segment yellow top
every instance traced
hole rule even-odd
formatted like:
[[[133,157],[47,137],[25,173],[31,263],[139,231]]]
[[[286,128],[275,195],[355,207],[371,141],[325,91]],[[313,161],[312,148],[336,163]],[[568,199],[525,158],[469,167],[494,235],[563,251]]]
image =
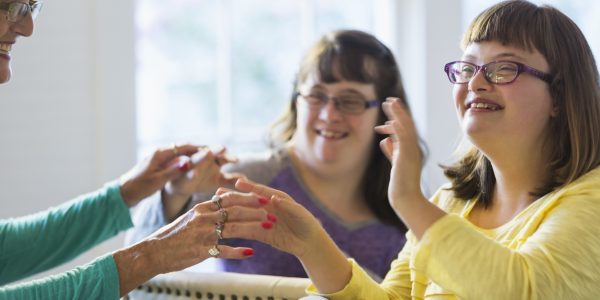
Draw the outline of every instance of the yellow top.
[[[419,242],[411,232],[407,233],[407,244],[392,263],[391,269],[381,284],[376,284],[352,259],[352,278],[344,289],[334,294],[319,294],[330,299],[596,299],[600,296],[600,168],[596,168],[569,185],[548,194],[534,202],[513,219],[500,227],[490,230],[477,227],[467,221],[466,217],[476,201],[464,201],[453,197],[453,192],[440,189],[431,200],[449,214],[432,224]],[[313,294],[317,294],[315,287],[311,286],[307,290]]]

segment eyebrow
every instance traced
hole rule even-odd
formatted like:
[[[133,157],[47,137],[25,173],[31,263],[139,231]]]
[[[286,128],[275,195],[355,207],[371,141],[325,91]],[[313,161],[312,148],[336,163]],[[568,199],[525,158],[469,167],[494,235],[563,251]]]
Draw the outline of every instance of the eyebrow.
[[[496,60],[501,59],[512,58],[516,59],[520,61],[525,61],[525,59],[523,57],[511,52],[504,52],[493,56],[493,58],[491,59]],[[463,56],[463,59],[477,59],[477,57],[473,55],[467,55]]]

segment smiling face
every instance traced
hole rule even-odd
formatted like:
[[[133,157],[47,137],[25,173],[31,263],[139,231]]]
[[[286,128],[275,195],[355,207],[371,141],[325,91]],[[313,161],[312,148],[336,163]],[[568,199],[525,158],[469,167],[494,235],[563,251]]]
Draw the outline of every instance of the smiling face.
[[[297,129],[292,138],[293,148],[297,156],[305,163],[315,169],[335,165],[342,167],[352,168],[359,162],[364,164],[368,162],[373,141],[375,134],[373,129],[376,124],[380,106],[370,108],[359,114],[346,114],[339,111],[332,100],[319,109],[310,108],[308,103],[300,96],[296,99],[297,117]],[[317,76],[313,74],[298,86],[301,94],[309,94],[314,93],[325,94],[331,97],[350,94],[360,95],[365,99],[376,99],[376,94],[374,84],[342,80],[331,83],[326,83],[316,80]]]
[[[7,18],[7,12],[4,10],[0,10],[0,83],[4,83],[11,79],[11,67],[10,63],[11,59],[11,50],[16,41],[19,36],[24,36],[26,37],[31,35],[33,31],[33,20],[31,14],[29,13],[21,20],[17,22],[10,22]],[[2,3],[17,2],[28,3],[28,1],[20,0],[15,1],[2,1]]]
[[[544,81],[527,73],[521,73],[514,82],[504,85],[498,85],[487,82],[480,70],[467,84],[455,84],[453,91],[456,109],[463,130],[470,140],[480,148],[499,142],[507,145],[515,143],[528,145],[532,143],[541,146],[548,134],[550,120],[556,113],[549,90],[549,85]],[[525,64],[543,72],[548,72],[549,67],[545,58],[537,51],[529,52],[516,47],[506,46],[494,41],[479,42],[467,45],[461,60],[480,65],[495,61],[513,61]]]

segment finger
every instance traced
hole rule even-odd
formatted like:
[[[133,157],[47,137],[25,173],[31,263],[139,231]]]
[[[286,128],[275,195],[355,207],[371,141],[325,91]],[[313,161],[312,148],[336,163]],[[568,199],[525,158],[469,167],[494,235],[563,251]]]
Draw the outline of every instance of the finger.
[[[259,184],[253,182],[244,178],[242,178],[237,181],[235,185],[236,189],[241,191],[254,193],[259,195],[266,196],[270,198],[274,196],[278,196],[284,198],[291,198],[287,194],[281,191]]]
[[[267,234],[274,228],[275,224],[269,221],[263,222],[254,222],[232,223],[228,223],[224,228],[222,234],[224,238],[240,238],[260,241],[265,243]]]
[[[176,158],[182,155],[185,156],[190,156],[198,151],[198,146],[193,145],[189,144],[182,144],[184,145],[179,145],[171,147],[166,148],[162,148],[156,151],[152,157],[158,165],[164,165],[168,162],[172,161]],[[174,151],[173,147],[176,147],[177,151]]]
[[[200,223],[210,224],[214,224],[222,222],[228,224],[232,222],[266,222],[264,221],[276,222],[277,218],[273,215],[269,213],[264,209],[258,208],[251,208],[238,206],[226,208],[217,211],[208,210],[200,204],[194,207],[194,209],[201,214],[200,219]]]
[[[381,140],[379,144],[382,151],[387,158],[391,161],[392,157],[393,149],[393,142],[391,138],[388,137],[382,140]]]
[[[388,98],[383,104],[382,106],[385,113],[391,121],[394,121],[400,125],[400,128],[405,129],[402,131],[409,132],[416,132],[415,126],[411,116],[408,110],[404,104],[402,104],[398,98]]]
[[[238,179],[247,179],[247,178],[244,174],[240,173],[222,173],[219,179],[219,185],[232,186],[234,186]]]
[[[253,256],[254,254],[254,249],[245,247],[232,247],[223,245],[219,245],[217,246],[220,252],[218,258],[229,259],[245,259]]]
[[[242,193],[235,191],[223,188],[219,188],[216,194],[221,198],[220,202],[222,207],[224,208],[236,206],[241,206],[253,208],[259,208],[265,204],[265,198],[255,194],[249,193]],[[213,201],[208,200],[197,205],[202,205],[201,209],[209,209],[205,211],[216,211],[219,209]]]

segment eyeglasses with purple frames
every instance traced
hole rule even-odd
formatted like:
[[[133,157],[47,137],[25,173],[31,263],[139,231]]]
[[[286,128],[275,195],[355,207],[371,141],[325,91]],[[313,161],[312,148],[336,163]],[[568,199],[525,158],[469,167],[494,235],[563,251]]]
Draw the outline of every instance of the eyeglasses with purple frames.
[[[528,73],[548,83],[551,83],[552,79],[551,75],[538,70],[524,64],[512,61],[495,61],[479,66],[470,62],[460,61],[453,61],[445,65],[444,69],[451,83],[456,84],[463,84],[467,83],[482,69],[484,77],[489,83],[502,85],[505,84],[509,84],[515,81],[521,73]]]

